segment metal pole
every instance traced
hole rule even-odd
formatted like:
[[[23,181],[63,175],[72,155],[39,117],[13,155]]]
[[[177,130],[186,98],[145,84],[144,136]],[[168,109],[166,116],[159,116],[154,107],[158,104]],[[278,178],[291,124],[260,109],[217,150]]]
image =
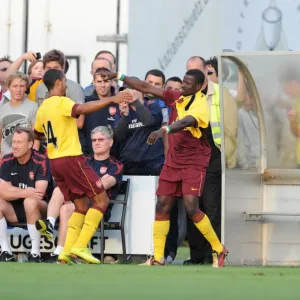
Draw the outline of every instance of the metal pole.
[[[24,36],[23,53],[29,52],[28,51],[28,40],[29,22],[29,0],[25,0],[24,3]],[[27,61],[25,61],[24,64],[24,73],[28,72],[27,71]]]
[[[116,23],[116,35],[119,35],[120,33],[120,18],[121,0],[117,0],[117,13],[116,18],[117,16]],[[118,42],[116,42],[116,70],[118,70],[119,62],[120,43]]]

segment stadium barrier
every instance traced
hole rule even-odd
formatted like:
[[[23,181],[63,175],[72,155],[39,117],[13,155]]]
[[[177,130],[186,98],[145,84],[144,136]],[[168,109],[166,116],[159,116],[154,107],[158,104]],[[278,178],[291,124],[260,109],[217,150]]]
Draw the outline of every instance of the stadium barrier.
[[[152,240],[152,229],[154,217],[156,200],[155,194],[157,186],[157,177],[153,176],[123,176],[123,179],[130,178],[130,185],[125,224],[125,236],[127,252],[128,255],[148,255],[152,254],[153,245]],[[9,228],[8,231],[11,247],[14,252],[30,252],[31,244],[27,229],[16,228]],[[119,231],[111,230],[105,230],[105,254],[122,254],[122,248],[121,235]],[[57,241],[57,233],[55,230],[55,240],[50,240],[44,237],[41,238],[41,253],[54,252]],[[99,229],[91,240],[90,247],[93,253],[100,254],[100,233]],[[120,222],[122,210],[122,205],[114,205],[110,222]]]

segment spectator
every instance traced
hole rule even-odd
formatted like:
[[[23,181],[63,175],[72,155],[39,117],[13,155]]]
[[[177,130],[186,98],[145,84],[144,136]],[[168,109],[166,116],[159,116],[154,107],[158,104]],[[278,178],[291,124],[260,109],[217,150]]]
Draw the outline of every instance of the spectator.
[[[155,69],[151,69],[153,70],[148,71],[145,76],[145,81],[153,86],[157,88],[163,88],[165,83],[165,76],[163,72],[159,70]],[[168,108],[163,101],[150,94],[146,94],[145,96],[145,100],[149,100],[153,101],[158,104],[159,104],[162,110],[163,120],[162,125],[166,125],[168,121]]]
[[[91,65],[91,69],[90,73],[94,80],[94,75],[97,69],[101,68],[105,68],[109,70],[112,70],[112,63],[108,60],[106,58],[100,57],[94,60]],[[87,97],[92,95],[95,89],[93,83],[92,83],[84,89],[84,96]]]
[[[117,104],[112,103],[101,110],[92,113],[86,116],[84,128],[85,133],[85,137],[87,144],[87,150],[89,155],[93,155],[93,151],[91,137],[91,133],[93,129],[99,126],[106,126],[110,125],[113,127],[116,119],[116,115],[119,113]],[[108,71],[110,70],[106,68],[98,68],[94,74],[93,85],[95,89],[91,96],[86,97],[85,101],[86,103],[91,101],[98,100],[104,101],[108,98],[115,95],[115,89],[113,86],[113,80],[105,80],[98,74],[96,73]],[[116,155],[116,150],[114,149],[112,154]]]
[[[92,143],[94,154],[92,157],[87,158],[87,162],[94,170],[101,179],[102,184],[106,190],[110,200],[115,200],[118,195],[118,190],[122,181],[123,165],[110,156],[110,150],[113,144],[113,131],[110,127],[101,126],[94,128],[91,134]],[[57,195],[51,198],[48,209],[48,217],[46,221],[41,220],[37,221],[36,225],[37,229],[48,227],[50,229],[47,236],[53,238],[53,230],[56,220],[59,214],[60,219],[59,230],[58,245],[54,253],[52,253],[48,262],[56,262],[59,254],[63,249],[67,231],[68,220],[75,209],[74,203],[70,202],[64,203],[63,196],[58,188],[53,192]],[[104,218],[105,222],[109,221],[111,214],[112,204],[110,204],[107,209]]]
[[[58,50],[54,49],[46,53],[43,57],[43,64],[45,71],[52,69],[57,69],[63,72],[65,71],[65,61],[66,61],[64,53]],[[82,88],[79,84],[71,80],[67,79],[67,85],[66,96],[75,102],[75,103],[80,104],[84,103],[84,96]],[[77,120],[77,127],[79,130],[79,136],[82,148],[83,153],[86,154],[86,142],[84,136],[84,131],[82,130],[84,125],[84,115],[81,115]],[[41,83],[36,90],[36,99],[40,105],[43,100],[47,97],[47,89],[44,83]]]
[[[29,65],[28,70],[28,75],[31,79],[30,87],[29,88],[26,92],[27,96],[29,100],[36,101],[36,90],[39,84],[42,83],[42,79],[44,74],[43,62],[40,60],[36,60]]]
[[[259,124],[257,116],[257,111],[255,102],[251,100],[247,92],[246,96],[246,100],[244,102],[244,107],[239,110],[239,125],[237,149],[237,158],[238,164],[242,169],[255,168],[257,167],[258,160],[260,157],[260,143]]]
[[[182,87],[182,80],[180,78],[175,76],[176,77],[171,77],[166,81],[165,85],[165,89],[170,90],[168,89],[174,90],[176,90],[180,91]]]
[[[283,90],[285,94],[289,97],[290,105],[286,105],[286,110],[288,111],[287,116],[288,117],[290,130],[297,140],[296,151],[298,169],[300,164],[300,123],[300,73],[298,69],[294,66],[289,65],[285,66],[285,70],[281,73],[280,80],[283,85]],[[289,147],[294,144],[290,142]],[[288,133],[282,133],[286,135]]]
[[[64,73],[65,67],[65,60],[66,62],[65,55],[60,51],[55,49],[46,53],[43,57],[43,64],[45,71],[52,69],[56,69],[60,70]],[[84,97],[83,92],[81,86],[77,83],[71,80],[67,79],[67,87],[66,96],[71,99],[76,103],[84,103]],[[47,89],[43,82],[41,85],[39,85],[36,91],[36,99],[39,101],[43,101],[46,97]],[[77,121],[78,128],[83,128],[83,119],[78,123]],[[80,123],[81,123],[81,126],[78,125]]]
[[[225,135],[225,139],[224,143],[225,147],[225,155],[227,168],[231,169],[236,166],[236,156],[237,140],[238,122],[238,118],[237,105],[229,91],[226,87],[223,87],[224,111]],[[218,63],[217,57],[213,57],[208,61],[207,68],[207,75],[209,82],[213,82],[215,85],[217,89],[219,80]],[[229,75],[229,69],[227,64],[223,62],[222,67],[223,75],[223,81],[225,81]]]
[[[112,71],[116,72],[116,57],[112,54],[113,53],[107,50],[102,50],[98,52],[95,57],[94,60],[101,58],[104,58],[111,62],[112,67]]]
[[[35,94],[37,86],[42,82],[42,78],[44,73],[44,70],[42,61],[38,60],[36,60],[36,53],[31,51],[29,51],[21,56],[13,62],[10,66],[7,71],[7,76],[8,76],[13,73],[19,71],[19,68],[20,70],[22,64],[27,60],[31,62],[28,69],[28,76],[30,77],[31,81],[27,91],[26,90],[27,97],[29,100],[36,101],[36,97]]]
[[[92,70],[95,70],[99,68],[106,68],[110,70],[111,71],[115,71],[116,69],[116,59],[114,55],[110,51],[106,50],[100,50],[96,55],[92,64],[92,68],[91,75],[94,76],[94,71]],[[85,96],[89,96],[93,94],[94,89],[92,84],[85,88],[84,93]],[[115,90],[117,93],[118,87],[117,82],[113,79],[112,83]]]
[[[20,72],[17,72],[10,75],[7,79],[7,86],[10,92],[11,96],[11,100],[3,105],[0,112],[0,121],[1,151],[2,155],[6,155],[12,151],[12,137],[17,127],[28,127],[33,128],[35,122],[35,118],[38,107],[36,103],[29,101],[25,95],[25,93],[29,85],[30,80],[27,76]],[[33,147],[35,150],[39,150],[40,145],[40,141],[35,141]]]
[[[130,104],[120,104],[121,117],[116,115],[117,119],[116,123],[115,134],[117,139],[120,143],[120,154],[119,159],[124,165],[124,172],[128,175],[159,175],[164,162],[164,148],[162,140],[161,138],[156,144],[151,146],[146,143],[147,139],[151,132],[158,130],[161,126],[163,120],[161,106],[153,101],[146,98],[144,99],[141,93],[134,90],[132,91],[135,101]],[[132,88],[124,83],[123,87],[131,89]]]
[[[4,156],[1,163],[0,176],[1,180],[0,187],[0,240],[2,252],[1,251],[0,261],[14,261],[14,257],[12,254],[7,235],[7,222],[17,223],[18,222],[23,223],[27,222],[27,226],[32,245],[31,253],[29,257],[29,262],[41,262],[40,251],[40,235],[34,225],[36,220],[46,213],[47,205],[45,201],[45,194],[51,177],[49,169],[49,164],[46,157],[32,149],[33,143],[33,134],[30,128],[17,128],[13,136],[12,149],[12,153]]]
[[[10,95],[6,85],[7,71],[12,62],[9,57],[5,56],[5,57],[0,58],[0,105],[4,103],[4,100],[10,100]]]
[[[42,79],[44,74],[43,60],[36,60],[29,65],[28,70],[28,76],[32,77],[30,78],[35,78]]]

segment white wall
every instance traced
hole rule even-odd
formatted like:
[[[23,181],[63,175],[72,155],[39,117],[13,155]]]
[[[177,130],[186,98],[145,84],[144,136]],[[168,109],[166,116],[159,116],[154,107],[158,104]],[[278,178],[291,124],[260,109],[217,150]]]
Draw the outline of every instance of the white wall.
[[[150,1],[130,0],[129,15],[129,44],[128,71],[130,75],[136,75],[142,78],[149,69],[156,68],[163,70],[167,76],[182,76],[184,72],[186,60],[193,55],[201,55],[206,57],[215,52],[219,48],[220,38],[218,34],[218,18],[215,22],[211,22],[212,17],[219,9],[215,0],[196,1],[192,0],[181,1],[177,0],[154,0]],[[172,44],[185,25],[185,30],[183,34],[188,36],[185,38],[181,38],[182,43],[178,42],[177,46],[178,50],[175,54],[168,54],[174,58],[166,68],[166,63],[161,63],[169,48],[172,52]],[[194,26],[188,25],[189,18],[196,20]],[[210,38],[213,30],[216,34],[215,38]],[[211,30],[206,30],[211,23]]]
[[[182,76],[185,70],[185,65],[188,58],[193,55],[199,55],[205,58],[215,55],[223,49],[231,49],[235,51],[243,51],[268,50],[264,37],[269,39],[278,32],[279,39],[275,50],[300,50],[300,40],[296,38],[299,34],[300,6],[300,0],[261,0],[257,1],[243,0],[166,0],[162,1],[158,0],[147,1],[143,0],[130,0],[129,19],[129,63],[128,68],[129,74],[143,77],[148,70],[152,68],[163,69],[167,76]],[[159,62],[180,31],[185,22],[191,15],[196,4],[204,9],[174,56],[172,61],[165,69]],[[262,14],[266,9],[275,6],[281,13],[282,17],[275,31],[271,31],[262,18]]]
[[[84,1],[60,0],[46,0],[42,1],[34,0],[29,0],[29,38],[28,49],[37,52],[44,53],[54,48],[60,49],[67,55],[79,55],[81,60],[81,84],[84,86],[88,85],[91,79],[89,72],[91,63],[96,53],[100,50],[108,49],[114,53],[116,48],[114,43],[104,43],[96,42],[96,36],[104,34],[114,34],[116,31],[116,0],[88,0]],[[16,0],[1,0],[0,36],[2,41],[0,45],[0,56],[9,54],[14,59],[21,55],[23,51],[23,5],[24,1]],[[128,11],[128,0],[121,0],[121,33],[127,33]],[[122,46],[120,53],[120,67],[126,71],[127,65],[127,47]],[[10,33],[7,25],[9,17],[11,20]],[[71,70],[69,75],[75,73]],[[11,10],[9,12],[9,6],[11,6]]]

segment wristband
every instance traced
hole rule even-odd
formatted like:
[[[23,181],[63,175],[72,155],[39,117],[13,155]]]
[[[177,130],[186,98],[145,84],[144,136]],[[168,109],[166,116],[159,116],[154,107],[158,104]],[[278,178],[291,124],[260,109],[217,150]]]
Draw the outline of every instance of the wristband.
[[[123,81],[125,77],[126,76],[122,73],[118,72],[117,75],[117,79],[121,81]]]
[[[162,129],[163,131],[164,129],[165,133],[169,134],[171,130],[169,126],[163,126]]]

